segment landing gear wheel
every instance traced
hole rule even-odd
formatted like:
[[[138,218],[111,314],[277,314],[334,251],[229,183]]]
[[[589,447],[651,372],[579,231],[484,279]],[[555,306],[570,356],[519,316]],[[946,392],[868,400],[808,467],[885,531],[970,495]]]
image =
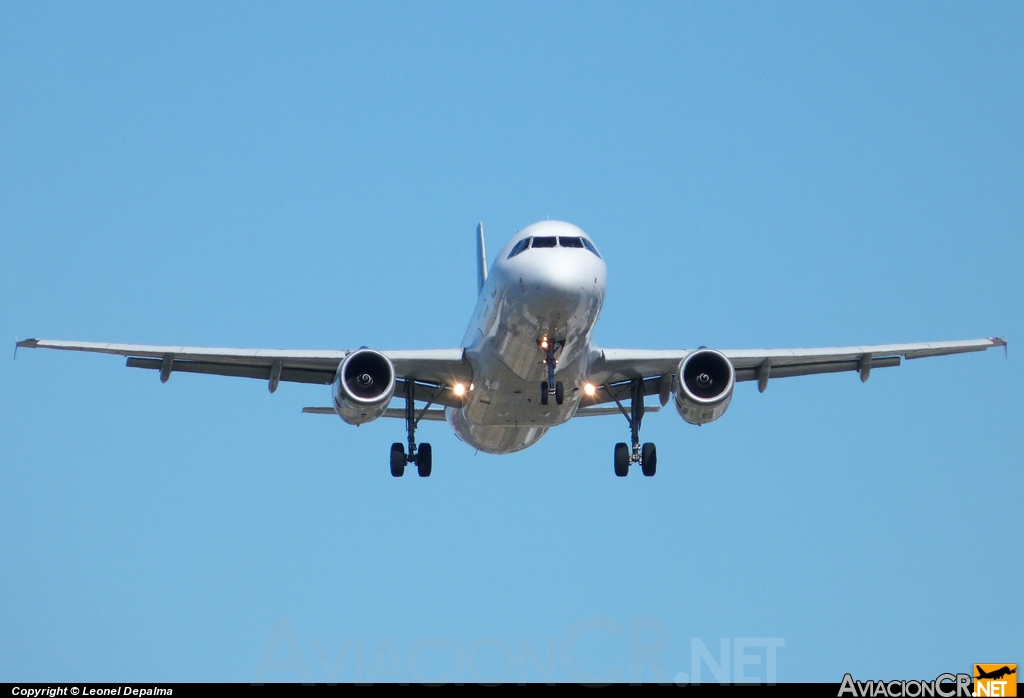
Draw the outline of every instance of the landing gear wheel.
[[[616,476],[621,477],[625,477],[628,475],[631,457],[630,449],[627,444],[619,442],[615,445],[614,454],[614,471]]]
[[[541,386],[540,405],[548,405],[549,385],[547,381],[541,382]]]
[[[641,464],[642,474],[647,477],[651,477],[656,474],[657,460],[657,455],[655,443],[646,443],[642,445]]]
[[[432,461],[432,451],[430,443],[422,443],[418,446],[416,461],[419,477],[429,477],[431,473]]]
[[[392,477],[401,477],[404,473],[406,462],[406,458],[404,445],[400,443],[393,443],[390,454],[390,466]]]
[[[557,405],[562,405],[564,398],[564,390],[563,383],[559,381],[555,383],[555,400]]]

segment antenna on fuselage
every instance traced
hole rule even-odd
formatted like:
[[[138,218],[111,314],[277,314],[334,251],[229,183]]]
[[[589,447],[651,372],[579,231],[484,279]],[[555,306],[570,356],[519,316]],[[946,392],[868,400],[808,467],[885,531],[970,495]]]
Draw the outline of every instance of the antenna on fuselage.
[[[476,242],[477,256],[477,276],[478,294],[482,290],[487,278],[487,259],[485,246],[484,231],[482,221],[477,226],[477,238]]]

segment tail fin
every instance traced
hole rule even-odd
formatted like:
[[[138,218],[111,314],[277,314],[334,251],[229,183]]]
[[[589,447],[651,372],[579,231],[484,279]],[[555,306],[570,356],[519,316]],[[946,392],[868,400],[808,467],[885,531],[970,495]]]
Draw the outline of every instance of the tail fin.
[[[487,278],[487,259],[485,245],[483,223],[478,223],[476,244],[477,254],[477,277],[478,293],[482,290]]]

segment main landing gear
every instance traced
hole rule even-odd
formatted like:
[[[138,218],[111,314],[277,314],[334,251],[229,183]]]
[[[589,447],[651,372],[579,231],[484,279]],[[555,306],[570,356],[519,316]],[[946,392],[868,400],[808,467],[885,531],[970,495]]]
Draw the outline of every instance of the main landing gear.
[[[556,365],[555,354],[556,349],[562,346],[563,342],[558,342],[544,338],[538,344],[546,354],[545,363],[547,366],[548,380],[541,383],[540,400],[540,405],[547,405],[549,401],[549,396],[554,395],[556,404],[562,406],[564,399],[564,387],[561,381],[554,381],[554,374]]]
[[[417,418],[415,410],[415,381],[409,378],[405,381],[406,389],[406,425],[408,437],[408,455],[406,455],[405,447],[401,442],[392,443],[390,457],[390,467],[392,476],[399,477],[404,475],[406,463],[415,463],[420,477],[429,477],[432,469],[432,451],[430,443],[422,443],[417,447],[415,440],[415,428],[420,418],[430,406],[429,402]]]
[[[628,476],[630,464],[640,464],[643,476],[650,477],[656,475],[657,459],[656,447],[654,443],[645,443],[641,446],[639,436],[640,427],[644,413],[644,391],[642,379],[635,379],[631,385],[630,408],[628,412],[619,400],[615,399],[617,405],[629,422],[631,433],[631,447],[625,443],[617,443],[614,450],[614,471],[616,476],[623,477]]]

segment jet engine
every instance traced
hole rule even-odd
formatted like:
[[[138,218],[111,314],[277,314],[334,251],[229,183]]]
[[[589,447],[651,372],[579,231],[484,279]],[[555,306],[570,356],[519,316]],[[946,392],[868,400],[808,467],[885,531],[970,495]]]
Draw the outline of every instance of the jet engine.
[[[688,355],[679,365],[674,390],[674,397],[677,410],[683,419],[690,424],[701,425],[716,420],[724,414],[731,400],[735,383],[735,370],[728,358],[719,352],[706,349],[700,349]]]
[[[379,352],[367,349],[361,349],[348,354],[339,367],[332,386],[334,409],[347,424],[358,425],[372,421],[382,416],[390,403],[395,391],[396,381],[394,366],[386,356]]]

